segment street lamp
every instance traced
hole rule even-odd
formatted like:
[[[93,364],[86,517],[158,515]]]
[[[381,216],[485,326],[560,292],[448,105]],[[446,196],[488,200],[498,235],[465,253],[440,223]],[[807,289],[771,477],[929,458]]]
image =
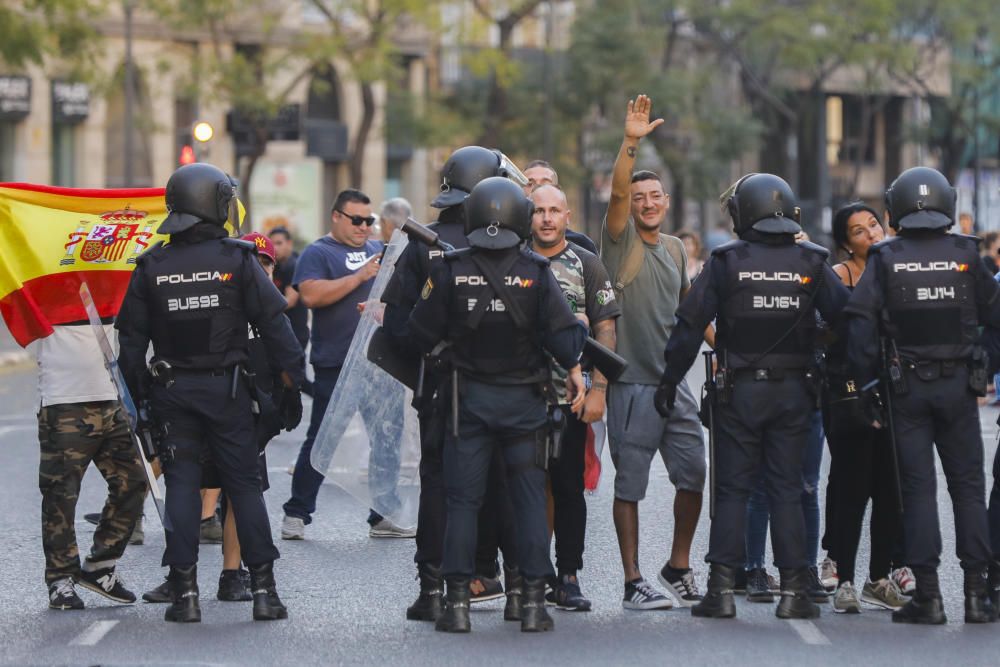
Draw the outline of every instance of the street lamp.
[[[134,147],[133,143],[134,123],[134,65],[132,55],[132,40],[133,12],[136,0],[124,0],[125,36],[125,51],[124,74],[125,95],[124,142],[124,187],[131,187],[133,183],[133,155]]]
[[[214,137],[214,128],[208,122],[200,121],[194,124],[192,132],[195,139],[202,144],[209,142]]]

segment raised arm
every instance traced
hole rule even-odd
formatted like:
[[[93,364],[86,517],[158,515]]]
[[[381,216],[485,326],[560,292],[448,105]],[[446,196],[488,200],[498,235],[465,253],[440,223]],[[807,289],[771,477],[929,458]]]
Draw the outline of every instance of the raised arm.
[[[630,209],[630,188],[633,169],[640,140],[664,122],[663,119],[649,120],[651,101],[646,95],[639,95],[636,99],[628,102],[627,112],[624,127],[624,138],[614,165],[610,200],[607,215],[607,229],[611,238],[616,240],[621,237],[628,220]]]

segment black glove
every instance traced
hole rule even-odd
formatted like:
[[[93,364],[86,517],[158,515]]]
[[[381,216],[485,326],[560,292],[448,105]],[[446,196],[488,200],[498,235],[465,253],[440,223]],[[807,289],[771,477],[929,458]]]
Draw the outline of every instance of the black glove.
[[[300,389],[286,389],[284,390],[279,409],[285,431],[291,431],[295,429],[301,421],[303,412]]]
[[[661,417],[668,418],[675,405],[677,386],[670,382],[662,380],[658,386],[654,395],[654,407]]]

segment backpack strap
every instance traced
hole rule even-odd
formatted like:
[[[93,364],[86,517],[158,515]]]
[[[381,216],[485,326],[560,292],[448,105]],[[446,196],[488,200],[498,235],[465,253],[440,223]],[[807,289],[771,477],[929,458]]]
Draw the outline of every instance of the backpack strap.
[[[637,232],[616,277],[614,287],[619,297],[626,286],[635,280],[643,265],[645,249],[643,241]],[[660,232],[659,241],[674,262],[679,272],[683,272],[685,263],[684,256],[685,251],[681,239]]]

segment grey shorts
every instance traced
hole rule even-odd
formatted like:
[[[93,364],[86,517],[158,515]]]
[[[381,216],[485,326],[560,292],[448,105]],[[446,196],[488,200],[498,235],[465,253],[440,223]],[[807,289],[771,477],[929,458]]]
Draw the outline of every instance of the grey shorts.
[[[616,468],[615,483],[615,498],[636,503],[644,498],[648,483],[650,468],[654,455],[658,450],[664,462],[670,480],[677,490],[703,492],[706,472],[705,443],[696,400],[685,381],[678,385],[675,406],[669,418],[664,420],[655,410],[653,400],[656,387],[652,385],[614,383],[609,387],[608,404],[608,433],[611,457]]]

